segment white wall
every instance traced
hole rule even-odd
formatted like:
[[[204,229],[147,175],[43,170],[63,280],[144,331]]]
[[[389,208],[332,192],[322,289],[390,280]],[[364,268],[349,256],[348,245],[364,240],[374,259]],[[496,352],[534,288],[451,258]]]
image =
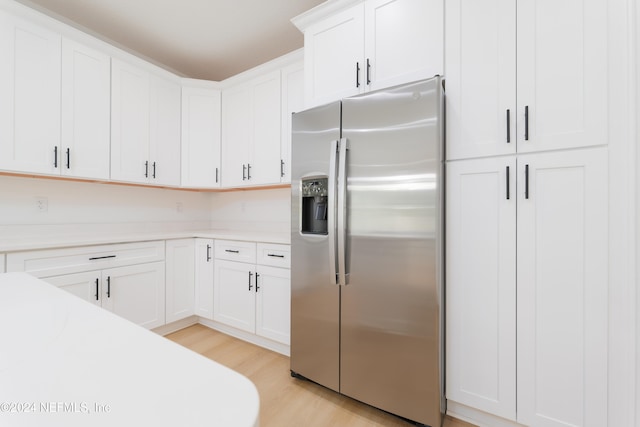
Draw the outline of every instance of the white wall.
[[[164,230],[171,231],[188,230],[200,228],[210,228],[211,194],[144,187],[45,179],[0,176],[0,238],[28,236],[46,234],[120,231],[118,232]],[[36,198],[46,198],[48,203],[47,212],[38,212]],[[181,212],[178,212],[177,203],[181,203]]]
[[[290,232],[290,188],[282,189],[259,190],[213,193],[211,203],[211,217],[213,229],[229,229],[259,231]]]

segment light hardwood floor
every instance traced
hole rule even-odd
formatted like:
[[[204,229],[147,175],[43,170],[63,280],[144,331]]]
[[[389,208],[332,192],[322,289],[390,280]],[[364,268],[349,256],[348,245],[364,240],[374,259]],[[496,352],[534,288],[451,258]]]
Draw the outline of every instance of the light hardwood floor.
[[[253,381],[259,392],[261,404],[260,413],[260,427],[328,427],[337,426],[360,427],[408,427],[413,424],[307,381],[295,379],[290,376],[288,357],[242,341],[200,325],[195,325],[166,336],[169,339],[230,368],[244,375]],[[472,427],[472,425],[447,417],[443,427]]]

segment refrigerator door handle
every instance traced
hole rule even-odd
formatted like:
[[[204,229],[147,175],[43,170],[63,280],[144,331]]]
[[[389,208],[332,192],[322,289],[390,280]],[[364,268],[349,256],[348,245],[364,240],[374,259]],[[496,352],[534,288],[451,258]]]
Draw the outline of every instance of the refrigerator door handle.
[[[337,270],[336,247],[336,190],[337,159],[338,147],[339,141],[335,140],[331,142],[330,160],[328,182],[328,216],[327,214],[328,226],[329,265],[330,281],[334,285],[338,284]]]
[[[337,199],[337,240],[338,262],[338,285],[348,285],[348,275],[346,272],[346,221],[347,217],[346,194],[347,181],[346,176],[346,170],[348,143],[347,138],[341,138],[339,146],[338,166]]]

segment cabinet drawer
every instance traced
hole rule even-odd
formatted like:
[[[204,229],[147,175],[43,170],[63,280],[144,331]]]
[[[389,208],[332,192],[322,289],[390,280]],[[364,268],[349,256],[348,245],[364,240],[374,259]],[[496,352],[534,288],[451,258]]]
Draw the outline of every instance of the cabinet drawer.
[[[40,278],[65,274],[77,273],[86,271],[159,261],[164,261],[165,255],[164,241],[153,241],[149,242],[142,242],[57,249],[11,253],[7,254],[7,272],[27,272]]]
[[[257,243],[257,264],[277,267],[290,268],[290,245]]]
[[[250,263],[256,263],[256,243],[252,242],[233,241],[221,240],[215,240],[215,258],[218,259],[227,260]]]

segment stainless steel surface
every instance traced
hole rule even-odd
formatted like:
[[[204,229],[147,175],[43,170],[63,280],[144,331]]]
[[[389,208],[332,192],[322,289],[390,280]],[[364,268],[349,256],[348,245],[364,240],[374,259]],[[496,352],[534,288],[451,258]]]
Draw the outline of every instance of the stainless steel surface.
[[[291,367],[294,372],[325,385],[325,380],[319,381],[319,372],[332,379],[332,389],[381,409],[427,425],[440,426],[442,418],[441,270],[442,238],[442,99],[440,78],[435,78],[343,100],[341,116],[331,125],[324,107],[294,115],[292,194],[292,324]],[[336,217],[329,227],[329,236],[303,236],[295,219],[300,216],[299,178],[316,174],[329,176],[331,190],[329,215]],[[336,257],[339,287],[331,279],[330,266]],[[337,158],[332,161],[334,176],[329,172],[329,160],[337,151]],[[338,345],[326,332],[336,333],[338,321]],[[326,246],[335,239],[334,253]],[[338,364],[333,351],[340,355]]]
[[[291,318],[291,370],[331,389],[339,391],[339,288],[334,280],[330,280],[329,271],[330,261],[335,264],[335,259],[329,260],[329,242],[335,237],[335,230],[329,228],[328,235],[312,235],[300,233],[301,225],[301,208],[300,201],[301,181],[302,177],[330,177],[329,153],[333,142],[340,139],[340,120],[341,106],[339,102],[293,115],[293,137],[292,156],[295,160],[292,164],[292,241],[291,265],[296,267],[291,270],[292,293]],[[329,189],[329,202],[335,195],[335,187]],[[328,215],[335,209],[334,205],[330,205]]]
[[[337,270],[336,245],[336,225],[335,221],[336,217],[336,191],[332,191],[328,200],[328,228],[329,232],[328,236],[329,256],[329,270],[331,283],[339,284],[339,280],[337,274],[338,268]],[[328,180],[330,189],[336,189],[337,165],[337,156],[339,140],[331,141],[330,155],[329,176]]]

